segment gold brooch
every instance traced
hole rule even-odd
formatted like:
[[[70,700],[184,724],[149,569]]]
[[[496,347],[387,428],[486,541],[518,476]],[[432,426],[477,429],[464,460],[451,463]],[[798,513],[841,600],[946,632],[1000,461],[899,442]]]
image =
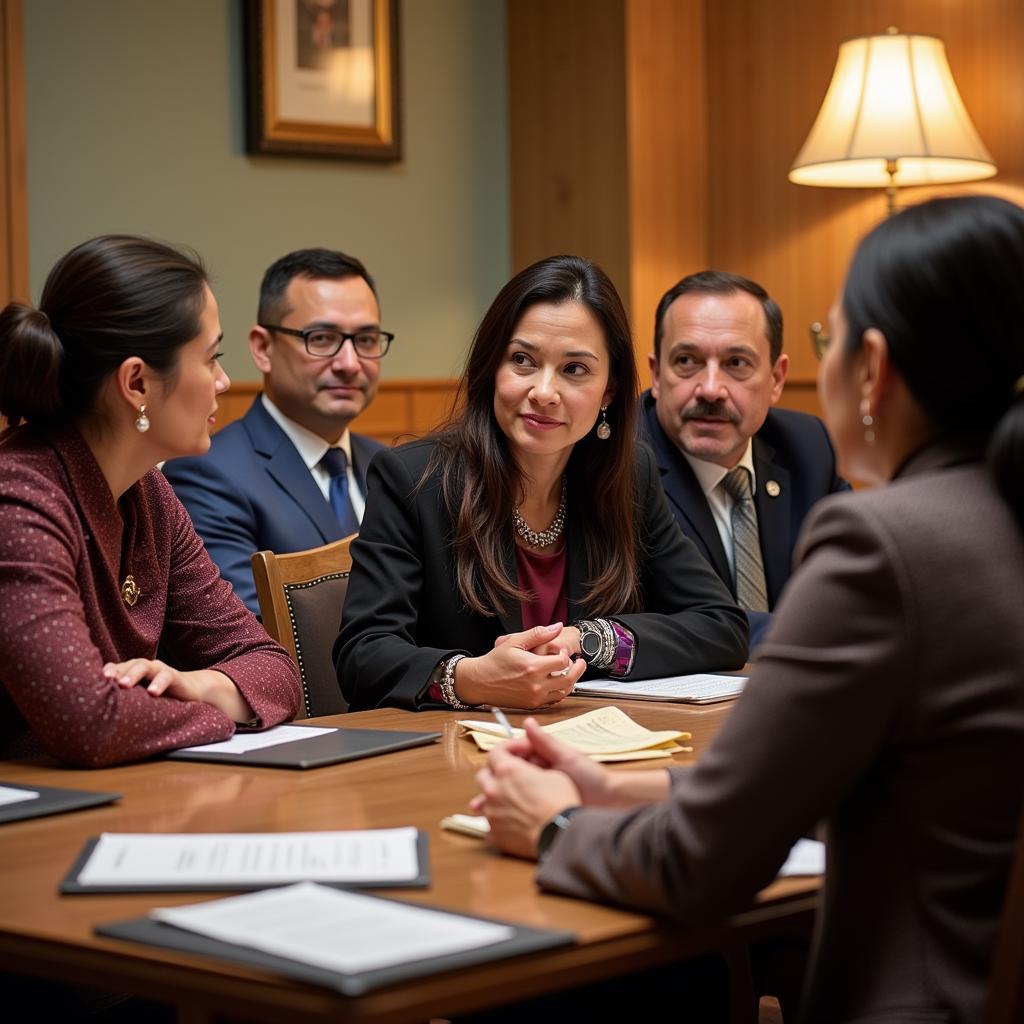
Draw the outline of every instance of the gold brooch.
[[[135,580],[132,574],[126,576],[121,588],[121,595],[125,603],[130,607],[134,606],[142,593]]]

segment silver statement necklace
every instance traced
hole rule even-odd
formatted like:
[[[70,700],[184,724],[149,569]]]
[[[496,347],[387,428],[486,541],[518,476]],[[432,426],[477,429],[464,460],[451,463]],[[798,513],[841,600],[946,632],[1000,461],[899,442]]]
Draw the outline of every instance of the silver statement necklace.
[[[518,507],[513,507],[513,521],[516,533],[523,539],[528,546],[536,548],[544,548],[552,546],[560,537],[564,529],[567,497],[567,490],[566,479],[563,474],[562,481],[560,502],[553,521],[545,530],[539,531],[532,530],[521,516]]]

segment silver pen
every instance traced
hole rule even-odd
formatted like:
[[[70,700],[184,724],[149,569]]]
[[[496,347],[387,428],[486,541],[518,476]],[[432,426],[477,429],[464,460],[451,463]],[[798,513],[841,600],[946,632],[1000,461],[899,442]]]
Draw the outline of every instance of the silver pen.
[[[501,709],[497,707],[491,707],[490,710],[493,714],[509,739],[514,737],[513,729],[507,718]]]

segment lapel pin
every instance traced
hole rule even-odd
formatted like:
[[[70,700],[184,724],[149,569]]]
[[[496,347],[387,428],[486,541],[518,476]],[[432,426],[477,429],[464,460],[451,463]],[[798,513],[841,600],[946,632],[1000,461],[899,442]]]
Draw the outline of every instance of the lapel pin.
[[[781,488],[778,482],[774,480],[767,480],[765,486],[765,490],[770,497],[778,497],[781,492]]]

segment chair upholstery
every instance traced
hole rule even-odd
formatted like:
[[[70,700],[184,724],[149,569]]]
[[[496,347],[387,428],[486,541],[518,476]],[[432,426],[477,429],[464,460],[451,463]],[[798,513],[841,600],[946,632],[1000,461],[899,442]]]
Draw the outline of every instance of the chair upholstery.
[[[1024,1020],[1024,816],[1022,816],[1017,842],[1016,852],[1008,880],[1007,893],[994,959],[984,1020],[986,1024],[1012,1024]]]
[[[332,647],[340,629],[341,615],[351,567],[350,544],[356,538],[354,534],[341,540],[309,550],[279,555],[269,551],[256,552],[252,557],[253,571],[263,623],[269,634],[287,650],[298,666],[303,686],[304,712],[300,717],[314,717],[347,711],[332,658]]]

